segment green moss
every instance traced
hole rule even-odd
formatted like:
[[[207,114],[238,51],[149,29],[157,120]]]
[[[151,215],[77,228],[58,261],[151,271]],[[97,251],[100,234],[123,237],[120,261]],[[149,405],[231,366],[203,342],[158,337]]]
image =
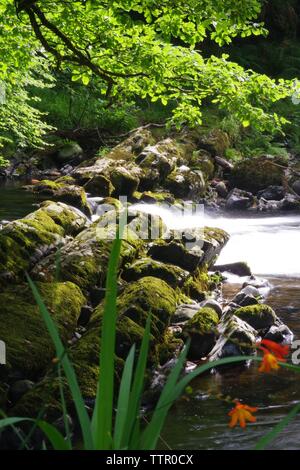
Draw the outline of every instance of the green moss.
[[[242,307],[233,313],[242,320],[246,322],[250,325],[257,330],[268,328],[274,324],[276,320],[276,314],[270,306],[263,304],[254,305]]]
[[[54,221],[43,209],[39,210],[22,219],[18,220],[7,225],[0,233],[0,278],[5,277],[15,279],[22,274],[23,270],[28,269],[30,265],[30,259],[35,253],[38,248],[54,245],[58,243],[64,235],[64,230],[61,226],[57,225]]]
[[[85,216],[75,209],[65,204],[60,202],[56,203],[51,201],[44,201],[41,206],[42,210],[48,214],[52,219],[55,223],[63,228],[66,235],[75,235],[79,233],[86,225],[87,220]]]
[[[211,308],[202,308],[185,324],[184,331],[190,333],[194,332],[203,335],[210,333],[215,330],[218,324],[219,320],[218,314]]]
[[[145,258],[137,261],[127,267],[124,271],[122,276],[124,280],[130,281],[134,281],[146,276],[151,276],[162,279],[170,285],[170,286],[175,287],[182,284],[189,274],[188,272],[174,265],[162,263],[158,261],[153,260],[150,258]]]
[[[66,175],[64,176],[62,176],[55,180],[55,183],[61,184],[65,185],[66,184],[74,185],[75,184],[75,180],[72,176]]]
[[[172,315],[175,311],[176,307],[176,293],[167,283],[160,279],[148,276],[143,278],[128,286],[124,291],[118,300],[118,307],[119,315],[124,315],[130,318],[140,325],[144,327],[149,314],[151,311],[152,319],[152,330],[155,334],[156,338],[159,338],[170,321]]]
[[[80,233],[80,234],[68,243],[63,246],[60,251],[61,259],[60,280],[75,282],[82,289],[87,290],[95,285],[104,286],[105,282],[107,267],[110,254],[115,227],[111,226],[100,228],[95,224]],[[131,236],[129,231],[129,237],[123,241],[121,249],[121,259],[120,267],[124,266],[127,262],[132,262],[138,255],[142,241]],[[46,258],[42,260],[34,270],[35,277],[49,281],[53,281],[55,277],[55,259],[56,255],[53,253]]]
[[[190,348],[188,352],[188,358],[192,360],[199,359],[208,355],[214,346],[217,334],[217,327],[219,320],[218,314],[211,308],[203,307],[193,317],[184,324],[183,331],[183,337],[191,340]]]
[[[44,371],[55,354],[55,350],[51,339],[44,324],[41,314],[28,285],[20,285],[7,288],[0,296],[0,337],[7,345],[7,363],[4,368],[7,375],[12,371],[21,373],[24,377],[34,379]],[[55,320],[64,343],[70,338],[76,326],[79,315],[85,299],[78,287],[70,283],[38,283],[37,286],[49,311]]]
[[[173,203],[175,201],[173,196],[170,193],[161,191],[157,192],[151,191],[147,191],[141,192],[135,191],[132,196],[132,199],[136,201],[142,201],[151,203],[152,202],[156,203],[163,202]]]

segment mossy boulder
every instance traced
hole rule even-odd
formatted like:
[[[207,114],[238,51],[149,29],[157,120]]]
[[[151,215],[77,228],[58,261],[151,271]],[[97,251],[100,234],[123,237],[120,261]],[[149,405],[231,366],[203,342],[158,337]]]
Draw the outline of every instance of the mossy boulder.
[[[160,262],[149,258],[144,258],[134,262],[130,265],[125,267],[124,272],[123,270],[122,278],[129,282],[134,281],[147,276],[152,276],[163,280],[173,287],[182,286],[182,285],[189,275],[189,272],[177,266]]]
[[[81,232],[87,225],[87,217],[80,211],[73,207],[61,202],[44,201],[40,206],[41,210],[45,212],[55,223],[63,228],[65,235],[69,235],[74,236]]]
[[[6,343],[6,365],[1,367],[2,376],[17,375],[21,378],[36,380],[46,369],[55,355],[55,349],[31,290],[27,284],[7,287],[0,295],[0,339]],[[37,287],[50,313],[55,321],[62,339],[65,343],[71,338],[76,326],[81,309],[86,301],[80,289],[72,283],[37,283]]]
[[[16,281],[22,278],[25,270],[29,270],[39,259],[55,249],[62,241],[65,235],[78,232],[86,224],[86,219],[78,214],[76,210],[63,204],[57,204],[53,202],[43,202],[41,208],[22,219],[7,224],[0,232],[0,284],[12,281]]]
[[[137,189],[139,185],[140,179],[138,175],[139,171],[134,172],[132,169],[128,169],[123,167],[118,167],[111,171],[110,175],[110,179],[114,188],[113,194],[115,197],[122,196],[131,196]]]
[[[140,192],[136,191],[132,196],[132,201],[135,202],[156,203],[163,203],[172,204],[175,202],[175,198],[168,192],[158,190],[156,191],[148,191]]]
[[[218,314],[211,308],[204,307],[199,310],[191,319],[186,322],[183,328],[183,334],[184,338],[190,338],[191,342],[188,354],[189,359],[194,360],[207,356],[212,349],[215,343],[217,335],[217,327],[219,320]]]
[[[151,145],[155,143],[155,139],[152,134],[148,129],[144,129],[140,128],[134,132],[126,139],[116,146],[109,152],[107,153],[107,157],[111,159],[116,161],[123,160],[128,161],[132,160],[143,151],[146,146]]]
[[[76,207],[86,214],[90,216],[90,208],[87,201],[87,197],[84,188],[78,186],[55,181],[47,180],[43,180],[28,188],[34,192],[43,195],[50,196],[48,197],[55,201],[60,201],[70,205]]]
[[[73,282],[83,289],[88,290],[92,287],[97,286],[103,286],[106,278],[107,268],[113,239],[116,237],[116,228],[113,224],[106,227],[100,226],[96,223],[84,230],[76,237],[65,244],[60,251],[60,279],[64,281],[69,281]],[[45,258],[37,265],[32,272],[34,278],[51,282],[56,277],[55,262],[56,254],[54,253]],[[121,265],[132,261],[136,258],[143,243],[128,231],[127,238],[123,240],[121,251]]]
[[[259,331],[270,327],[275,324],[277,317],[274,311],[270,306],[263,304],[259,304],[255,305],[251,305],[242,307],[235,311],[235,315],[242,320],[246,322],[250,325],[255,329]]]
[[[183,286],[183,292],[192,299],[200,302],[206,299],[207,295],[210,290],[210,277],[208,274],[207,266],[205,263],[201,268],[197,268],[186,280]]]
[[[226,150],[230,147],[231,143],[228,134],[221,129],[215,128],[199,137],[199,141],[198,145],[212,154],[212,155],[221,157],[225,155]]]
[[[263,156],[261,157],[244,159],[236,164],[230,175],[230,182],[232,186],[251,192],[255,194],[269,186],[275,185],[279,186],[282,185],[283,180],[287,165],[287,163],[283,158],[268,156]]]
[[[182,153],[178,144],[172,138],[168,138],[153,145],[148,146],[140,153],[136,159],[136,163],[142,168],[145,169],[145,173],[148,180],[150,178],[157,182],[162,182],[166,176],[167,176],[175,169],[176,165],[182,158]]]
[[[148,276],[140,279],[128,285],[118,299],[118,308],[119,316],[125,316],[131,319],[139,325],[144,327],[151,311],[152,317],[152,331],[158,341],[166,328],[169,324],[172,316],[176,309],[177,295],[175,291],[164,281],[155,277]]]
[[[204,176],[201,170],[191,170],[188,166],[182,165],[174,170],[165,180],[164,185],[176,198],[191,199],[195,202],[199,201],[204,195],[206,190],[206,184]]]
[[[61,145],[55,157],[56,162],[60,164],[64,164],[69,163],[77,159],[82,156],[83,152],[83,151],[79,144],[75,142],[68,142],[62,145]]]
[[[73,185],[75,184],[75,180],[72,176],[68,175],[65,175],[60,177],[55,180],[56,183],[60,183]]]
[[[114,190],[114,186],[113,185],[109,179],[103,175],[99,174],[92,177],[84,184],[84,188],[89,194],[93,196],[97,196],[106,197],[111,195]]]
[[[137,190],[143,171],[140,167],[133,162],[129,161],[121,160],[116,161],[113,159],[107,157],[103,158],[99,158],[92,162],[91,166],[80,166],[75,169],[72,175],[80,185],[84,185],[99,176],[105,177],[106,179],[110,181],[114,188],[112,194],[114,197],[123,196],[131,196]]]
[[[189,165],[192,170],[200,170],[202,173],[206,181],[210,180],[214,177],[215,171],[215,163],[210,153],[202,149],[193,152],[191,157],[189,161]]]
[[[166,341],[166,329],[176,308],[176,292],[162,280],[151,277],[147,277],[131,284],[119,295],[117,308],[118,314],[116,334],[116,361],[115,377],[119,382],[124,362],[133,344],[136,344],[138,351],[143,338],[145,325],[150,312],[152,313],[151,341],[148,365],[157,365],[161,357],[160,353],[164,345],[170,345],[171,341]],[[100,345],[100,340],[103,311],[103,302],[95,310],[88,327],[88,331],[70,351],[70,357],[75,366],[83,396],[91,398],[95,398],[98,376]],[[166,357],[166,350],[163,355]]]

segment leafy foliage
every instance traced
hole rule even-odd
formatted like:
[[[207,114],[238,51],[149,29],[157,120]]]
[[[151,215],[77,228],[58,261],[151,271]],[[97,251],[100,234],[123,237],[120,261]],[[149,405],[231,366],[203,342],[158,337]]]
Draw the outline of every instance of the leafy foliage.
[[[47,71],[47,60],[38,54],[37,42],[33,40],[30,29],[18,24],[13,6],[8,2],[0,2],[0,22],[1,26],[0,41],[1,58],[0,69],[1,96],[0,109],[0,148],[13,142],[18,146],[22,147],[27,145],[40,146],[43,142],[43,134],[51,128],[42,122],[42,113],[38,111],[34,105],[35,98],[29,92],[29,88],[43,88],[51,85],[53,79]]]
[[[2,20],[4,24],[14,22],[14,30],[10,24],[11,39],[7,47],[12,49],[16,34],[22,35],[17,52],[17,61],[30,63],[33,51],[41,53],[53,67],[70,71],[74,82],[80,81],[86,86],[92,81],[98,89],[100,101],[105,105],[134,99],[138,96],[160,102],[164,105],[174,103],[173,121],[179,126],[186,124],[196,125],[202,122],[201,106],[209,100],[236,116],[247,128],[250,124],[272,132],[286,121],[270,110],[271,103],[291,95],[291,82],[280,80],[276,82],[268,77],[243,68],[230,60],[227,55],[205,58],[200,49],[202,42],[208,38],[221,46],[228,44],[237,36],[244,37],[266,33],[263,25],[256,20],[261,8],[260,0],[217,0],[213,2],[209,0],[122,0],[109,2],[105,0],[75,0],[71,2],[19,0],[15,2],[19,16],[17,22],[13,6],[14,2],[1,0],[0,9],[3,13]]]

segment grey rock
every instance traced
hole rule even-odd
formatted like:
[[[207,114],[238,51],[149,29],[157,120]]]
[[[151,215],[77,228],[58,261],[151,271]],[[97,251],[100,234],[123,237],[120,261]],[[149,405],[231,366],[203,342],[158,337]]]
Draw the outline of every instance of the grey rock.
[[[222,307],[220,304],[220,303],[213,299],[208,299],[202,302],[201,301],[200,307],[212,308],[218,315],[220,318],[222,315]]]
[[[257,332],[248,324],[234,315],[229,318],[224,320],[220,323],[218,328],[220,336],[216,344],[208,357],[210,362],[227,357],[241,355],[254,355],[255,351],[254,346],[256,342]]]
[[[172,322],[175,323],[182,323],[187,321],[193,318],[196,313],[198,312],[201,307],[201,305],[195,302],[196,303],[190,304],[182,304],[178,306],[172,318]]]
[[[283,199],[285,194],[285,190],[282,186],[272,185],[267,188],[263,190],[258,192],[257,196],[259,199],[262,198],[268,201],[279,201]]]
[[[297,180],[292,184],[292,188],[300,197],[300,179],[298,180]]]
[[[254,199],[253,194],[236,188],[230,192],[226,201],[226,203],[225,208],[230,211],[239,210],[243,210],[248,209],[252,206]]]
[[[242,277],[245,276],[250,276],[252,275],[251,270],[247,263],[243,262],[236,262],[234,263],[227,264],[221,265],[216,265],[211,269],[214,271],[224,272],[228,272]]]
[[[217,193],[220,197],[225,198],[228,196],[228,190],[224,182],[219,182],[215,187],[215,189]]]

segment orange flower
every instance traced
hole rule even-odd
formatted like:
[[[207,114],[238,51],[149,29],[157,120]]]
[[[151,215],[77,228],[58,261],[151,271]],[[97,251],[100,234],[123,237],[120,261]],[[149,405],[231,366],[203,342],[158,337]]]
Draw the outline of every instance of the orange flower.
[[[269,340],[262,340],[259,347],[264,353],[263,360],[258,372],[264,372],[268,373],[274,370],[278,370],[280,366],[277,361],[286,362],[285,356],[287,356],[289,352],[289,346],[283,346]]]
[[[268,373],[272,371],[273,370],[278,370],[279,368],[278,360],[275,355],[271,353],[266,351],[267,352],[264,352],[263,360],[260,367],[259,368],[259,372],[264,372]]]
[[[274,354],[277,359],[283,362],[287,361],[286,360],[285,358],[289,353],[289,346],[287,345],[283,346],[270,340],[266,339],[262,340],[260,344],[263,351],[265,351],[266,347],[270,352]]]
[[[228,427],[232,428],[236,426],[238,422],[242,428],[246,428],[246,423],[247,421],[252,422],[256,422],[256,417],[255,417],[251,414],[255,412],[259,409],[258,408],[245,405],[241,404],[237,400],[235,408],[231,410],[228,414],[231,418],[231,420]]]

